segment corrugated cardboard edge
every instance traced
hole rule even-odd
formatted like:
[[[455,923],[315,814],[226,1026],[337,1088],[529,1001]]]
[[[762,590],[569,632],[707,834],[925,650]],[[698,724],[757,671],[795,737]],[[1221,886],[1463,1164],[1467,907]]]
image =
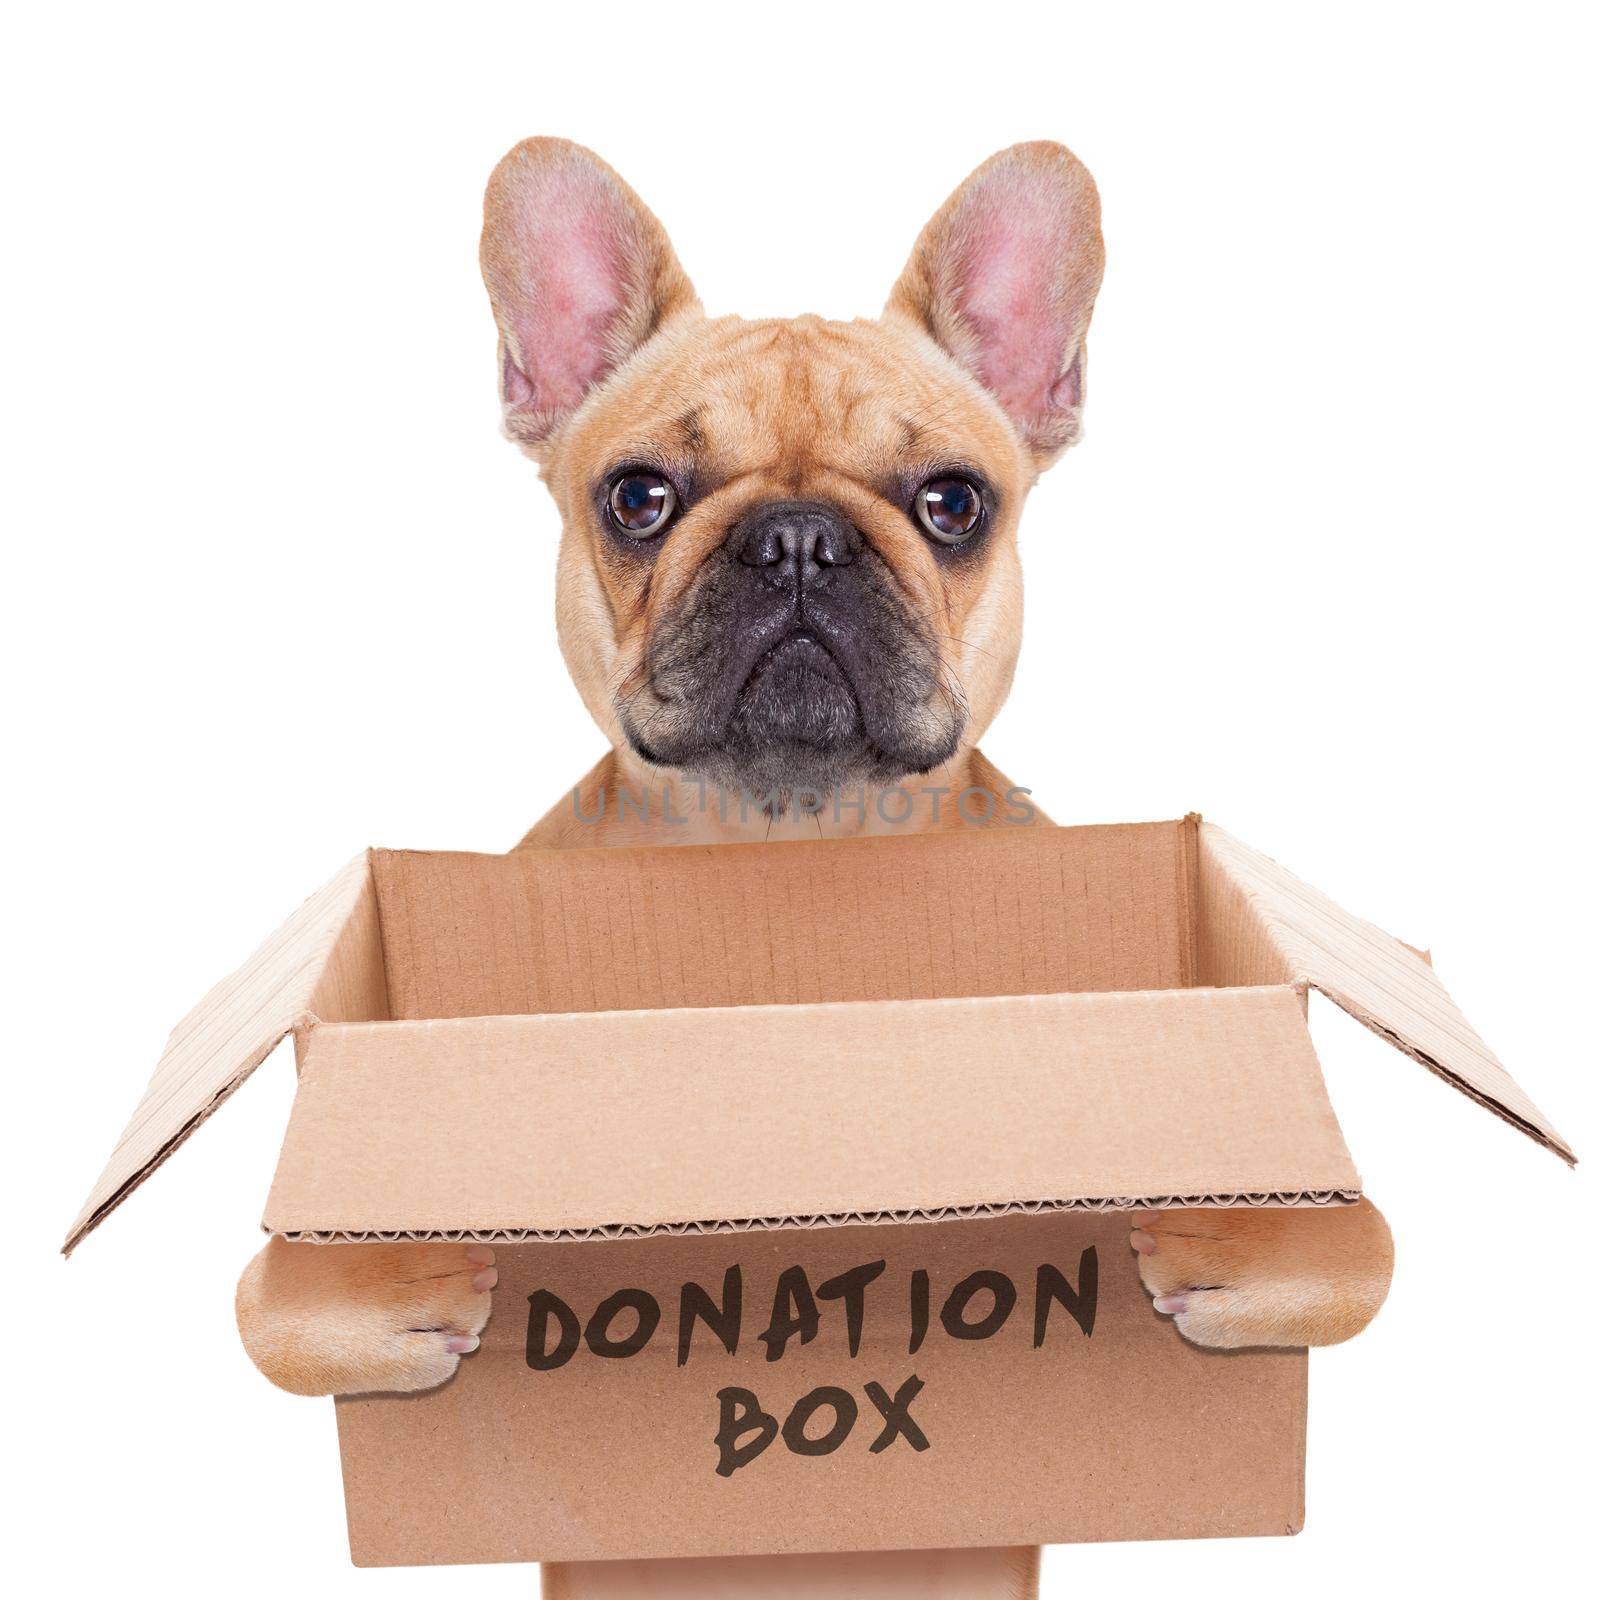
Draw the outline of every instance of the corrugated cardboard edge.
[[[322,1026],[315,1030],[263,1220],[270,1233],[335,1237],[488,1233],[545,1239],[641,1239],[653,1234],[799,1230],[871,1222],[984,1219],[1154,1204],[1326,1203],[1362,1188],[1306,1032],[1299,989],[1257,987],[628,1010]]]
[[[318,1243],[427,1242],[505,1244],[587,1242],[667,1236],[690,1236],[970,1220],[1071,1211],[1095,1213],[1141,1209],[1162,1210],[1201,1207],[1311,1207],[1355,1204],[1362,1198],[1359,1190],[1336,1190],[1209,1194],[1122,1196],[1014,1201],[882,1211],[860,1211],[687,1222],[609,1225],[559,1229],[279,1231],[275,1236],[294,1242]]]
[[[316,892],[235,972],[214,987],[174,1029],[147,1088],[108,1163],[63,1244],[64,1255],[71,1251],[142,1183],[245,1081],[286,1035],[319,1020],[361,1020],[386,1014],[376,901],[368,851],[364,851]]]
[[[1331,899],[1220,828],[1196,818],[1200,895],[1219,903],[1205,907],[1206,922],[1214,929],[1224,925],[1231,952],[1217,944],[1209,954],[1207,981],[1250,982],[1285,979],[1316,989],[1357,1020],[1466,1095],[1571,1164],[1577,1163],[1571,1148],[1471,1027],[1422,954],[1336,905]],[[1248,976],[1228,970],[1239,964],[1251,969]]]

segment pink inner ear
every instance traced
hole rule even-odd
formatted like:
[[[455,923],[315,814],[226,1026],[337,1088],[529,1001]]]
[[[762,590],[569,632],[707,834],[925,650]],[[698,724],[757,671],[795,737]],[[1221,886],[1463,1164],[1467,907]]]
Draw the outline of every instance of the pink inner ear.
[[[954,288],[957,306],[976,342],[975,359],[979,377],[1012,416],[1026,422],[1039,419],[1052,409],[1070,409],[1078,403],[1080,383],[1073,370],[1062,373],[1079,335],[1073,307],[1063,302],[1063,282],[1069,277],[1073,222],[1055,189],[1025,174],[997,174],[966,202],[959,223],[961,235]]]
[[[509,349],[502,355],[501,396],[504,403],[512,408],[530,406],[536,397],[533,384],[518,367],[512,357]]]
[[[520,195],[501,248],[511,256],[515,279],[506,296],[509,328],[515,348],[503,374],[503,396],[508,404],[559,413],[573,408],[613,364],[612,332],[628,308],[631,215],[603,173],[572,170],[533,174]]]

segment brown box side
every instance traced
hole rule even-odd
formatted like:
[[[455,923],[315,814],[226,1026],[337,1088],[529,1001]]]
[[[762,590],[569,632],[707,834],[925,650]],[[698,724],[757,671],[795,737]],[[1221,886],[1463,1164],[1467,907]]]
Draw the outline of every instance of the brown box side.
[[[1286,1534],[1303,1523],[1305,1352],[1201,1352],[1152,1314],[1127,1245],[1126,1218],[1077,1214],[935,1225],[503,1248],[495,1316],[455,1380],[429,1395],[348,1399],[337,1404],[352,1552],[358,1565],[599,1559]],[[855,1426],[829,1455],[795,1455],[780,1437],[750,1463],[719,1476],[720,1389],[742,1387],[781,1421],[800,1397],[823,1385],[845,1389],[859,1410]],[[586,1324],[605,1296],[643,1287],[662,1309],[656,1334],[638,1355],[601,1360],[583,1343],[562,1367],[535,1372],[525,1362],[531,1293],[553,1292]],[[850,1356],[841,1300],[824,1300],[818,1336],[769,1362],[764,1341],[779,1272],[803,1265],[810,1286],[880,1259],[885,1269],[864,1291],[859,1352]],[[951,1338],[941,1316],[950,1290],[973,1272],[1001,1272],[1016,1289],[1016,1307],[996,1334],[976,1341]],[[681,1285],[698,1282],[720,1305],[729,1266],[741,1268],[742,1326],[733,1356],[699,1323],[682,1366],[678,1362]],[[1037,1268],[1052,1265],[1081,1300],[1087,1250],[1096,1275],[1092,1332],[1052,1300],[1042,1342],[1035,1348]],[[892,1397],[914,1376],[923,1386],[908,1406],[929,1447],[915,1450],[903,1435],[873,1454],[883,1417],[865,1390],[870,1381]],[[928,1333],[912,1352],[912,1273],[929,1275]],[[980,1325],[995,1303],[992,1289],[977,1288],[958,1320]],[[824,1437],[835,1413],[821,1408],[807,1433]],[[637,1324],[628,1310],[611,1327],[622,1338]]]

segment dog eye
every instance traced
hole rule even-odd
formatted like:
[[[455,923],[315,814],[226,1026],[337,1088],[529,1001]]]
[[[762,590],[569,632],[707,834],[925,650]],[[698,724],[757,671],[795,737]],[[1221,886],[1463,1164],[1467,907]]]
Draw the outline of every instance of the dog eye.
[[[617,529],[631,538],[645,540],[663,533],[676,507],[676,494],[671,484],[659,475],[641,472],[628,474],[617,480],[611,489],[608,501],[609,514]]]
[[[923,528],[937,542],[948,545],[959,544],[971,536],[980,522],[983,506],[980,491],[969,481],[954,477],[934,479],[922,487],[915,499],[916,516]]]

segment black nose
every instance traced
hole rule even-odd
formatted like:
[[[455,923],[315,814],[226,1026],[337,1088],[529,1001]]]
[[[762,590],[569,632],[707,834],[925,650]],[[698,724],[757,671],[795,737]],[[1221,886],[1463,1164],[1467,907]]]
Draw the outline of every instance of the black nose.
[[[774,568],[801,578],[819,574],[823,569],[846,566],[854,561],[862,546],[862,535],[833,508],[820,502],[784,501],[763,504],[740,521],[733,531],[730,543],[742,564],[757,568]]]

